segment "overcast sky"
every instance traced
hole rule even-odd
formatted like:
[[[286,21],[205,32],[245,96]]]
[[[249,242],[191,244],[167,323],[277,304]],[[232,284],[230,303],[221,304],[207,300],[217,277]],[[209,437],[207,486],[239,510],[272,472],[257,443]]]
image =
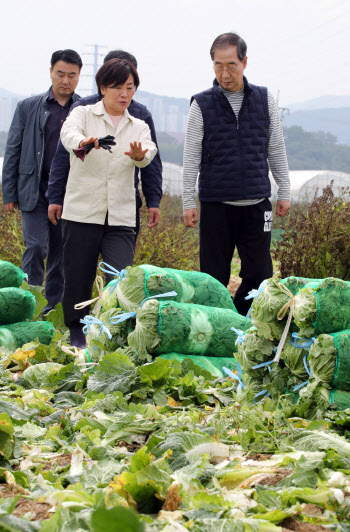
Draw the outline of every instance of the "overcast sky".
[[[49,59],[54,50],[72,47],[81,54],[85,63],[91,62],[91,56],[84,55],[89,51],[88,44],[100,44],[102,52],[121,47],[137,56],[141,82],[140,89],[162,95],[189,98],[192,94],[210,87],[213,77],[212,65],[209,55],[210,44],[218,34],[230,31],[238,32],[248,44],[248,64],[245,74],[252,83],[268,86],[276,97],[279,90],[279,105],[284,105],[328,94],[350,94],[350,0],[151,0],[113,1],[83,0],[77,3],[72,0],[9,0],[1,3],[0,55],[1,59],[0,87],[25,95],[42,92],[49,87]],[[88,88],[92,83],[89,78],[82,77],[78,89]],[[89,68],[84,66],[82,74],[88,73]]]

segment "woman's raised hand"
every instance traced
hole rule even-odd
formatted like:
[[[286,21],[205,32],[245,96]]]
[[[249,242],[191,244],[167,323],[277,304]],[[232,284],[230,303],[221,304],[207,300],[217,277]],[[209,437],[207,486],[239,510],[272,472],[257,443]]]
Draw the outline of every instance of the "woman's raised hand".
[[[79,147],[82,147],[88,144],[93,143],[95,148],[98,149],[100,148],[97,137],[89,137],[84,139],[80,142]]]
[[[148,149],[144,150],[142,150],[142,146],[140,141],[137,144],[136,140],[134,143],[130,143],[130,151],[126,152],[123,153],[128,156],[132,159],[136,161],[141,161],[143,160],[146,153],[147,153]]]

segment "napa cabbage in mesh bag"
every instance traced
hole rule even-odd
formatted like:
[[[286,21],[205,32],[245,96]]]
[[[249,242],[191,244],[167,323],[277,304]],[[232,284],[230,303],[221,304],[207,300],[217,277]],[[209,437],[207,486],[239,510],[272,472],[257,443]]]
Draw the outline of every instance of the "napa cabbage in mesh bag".
[[[108,311],[114,309],[118,309],[117,286],[119,279],[115,279],[110,281],[103,290],[102,295],[100,302],[102,307],[104,311]]]
[[[13,287],[20,287],[23,281],[27,279],[27,275],[19,268],[10,262],[0,260],[0,288]]]
[[[254,299],[251,310],[252,321],[253,325],[257,327],[260,335],[268,339],[281,339],[288,313],[287,312],[282,321],[278,319],[278,315],[283,306],[290,301],[290,297],[283,289],[282,285],[286,287],[294,297],[298,293],[300,289],[307,285],[312,279],[291,276],[283,279],[270,278]],[[293,331],[295,328],[292,323],[290,331]]]
[[[305,366],[304,362],[304,358],[308,356],[309,350],[304,348],[299,348],[294,346],[294,341],[292,344],[292,338],[291,334],[289,334],[286,341],[281,357],[287,367],[290,371],[292,375],[300,379],[300,383],[308,379],[308,373]],[[296,381],[295,385],[299,384]]]
[[[329,385],[333,388],[345,391],[350,391],[350,329],[329,334],[320,334],[310,349],[309,360],[311,372],[311,376],[310,380],[315,380]]]
[[[300,329],[302,335],[309,337],[315,334],[330,333],[350,329],[350,283],[342,280],[330,277],[322,280],[310,282],[295,296],[295,300],[294,319],[296,324]]]
[[[0,326],[32,319],[34,315],[36,302],[35,297],[31,292],[15,287],[0,288]]]
[[[336,404],[338,412],[340,410],[345,410],[349,408],[350,408],[350,392],[341,390],[333,389],[331,392],[330,397],[330,401],[329,399],[330,404]]]
[[[244,338],[243,342],[238,343],[237,353],[235,355],[236,360],[240,363],[245,372],[256,379],[262,378],[263,376],[268,370],[266,366],[262,368],[253,369],[254,366],[267,362],[273,359],[273,353],[276,343],[263,337],[259,336],[257,329],[254,326],[245,332]]]
[[[11,332],[14,338],[15,342],[16,348],[21,347],[25,344],[33,341],[38,340],[42,344],[49,345],[53,338],[55,333],[55,329],[52,323],[48,321],[35,321],[31,322],[21,322],[17,323],[9,324],[5,327],[4,326],[0,327],[0,332],[5,329]]]
[[[87,316],[81,321],[86,324],[83,329],[86,335],[86,342],[92,362],[97,362],[108,352],[112,352],[124,346],[127,342],[127,336],[130,331],[130,320],[116,324],[112,322],[123,314],[122,310],[113,308],[101,313],[98,318]]]
[[[150,265],[141,265],[133,267],[126,267],[127,273],[117,284],[117,296],[120,306],[126,311],[137,311],[142,301],[146,298],[173,291],[177,291],[177,296],[171,298],[174,301],[184,303],[190,303],[221,308],[226,308],[234,311],[236,310],[229,292],[221,283],[209,275],[201,272],[178,270],[167,268],[161,268]]]
[[[231,330],[231,326],[237,329],[246,330],[251,326],[251,321],[232,310],[198,305],[185,304],[169,301],[159,301],[155,299],[150,299],[144,303],[142,307],[137,313],[135,330],[127,336],[129,345],[135,348],[140,356],[148,354],[157,354],[175,352],[186,354],[203,355],[219,357],[233,357],[233,352],[238,351],[235,342],[238,335]]]

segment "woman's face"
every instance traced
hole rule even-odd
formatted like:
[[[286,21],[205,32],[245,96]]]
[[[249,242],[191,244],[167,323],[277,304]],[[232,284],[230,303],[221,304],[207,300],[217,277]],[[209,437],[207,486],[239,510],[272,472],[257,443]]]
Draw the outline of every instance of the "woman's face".
[[[115,87],[106,87],[102,86],[101,91],[103,98],[104,104],[106,109],[109,114],[117,115],[121,115],[129,106],[135,92],[135,88],[134,79],[131,73],[123,85],[119,85]]]

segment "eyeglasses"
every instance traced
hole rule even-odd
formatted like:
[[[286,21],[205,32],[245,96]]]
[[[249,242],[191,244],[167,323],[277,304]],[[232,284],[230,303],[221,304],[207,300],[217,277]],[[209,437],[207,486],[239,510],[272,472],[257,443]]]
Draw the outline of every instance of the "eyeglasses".
[[[225,70],[226,70],[230,73],[231,72],[233,72],[237,70],[239,66],[239,64],[237,65],[230,65],[226,67],[225,67],[221,65],[213,65],[213,68],[215,72],[222,72]]]

